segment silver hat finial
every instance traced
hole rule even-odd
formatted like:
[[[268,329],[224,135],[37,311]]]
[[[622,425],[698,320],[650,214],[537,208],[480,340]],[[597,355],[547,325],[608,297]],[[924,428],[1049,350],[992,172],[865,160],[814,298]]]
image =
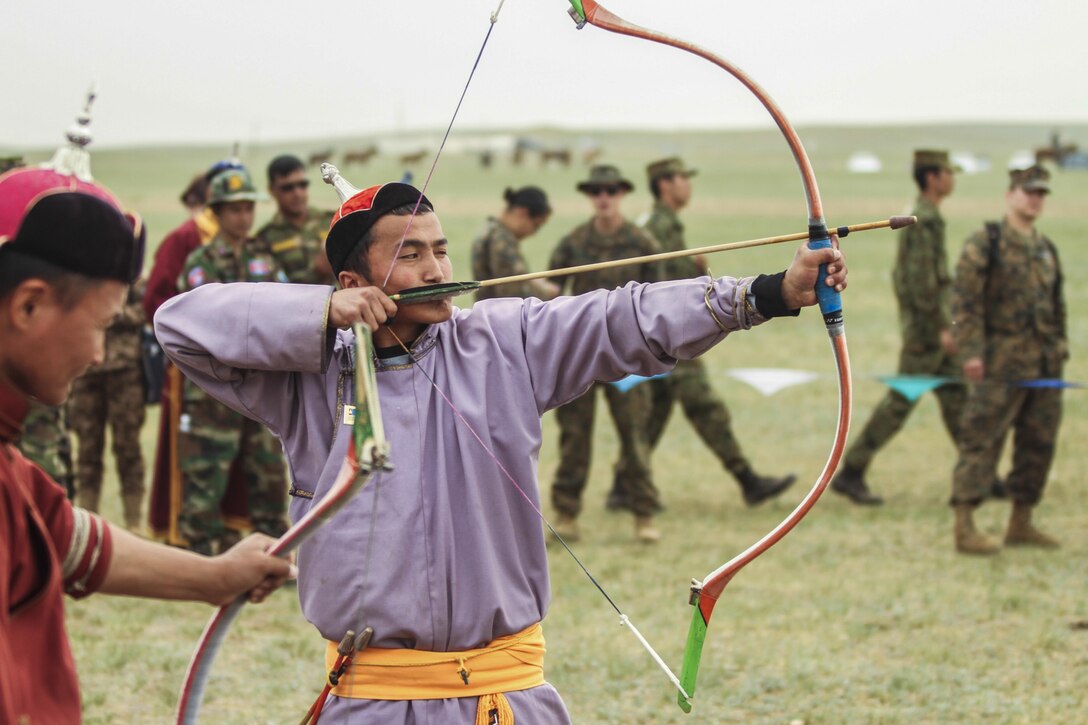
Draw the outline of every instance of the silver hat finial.
[[[347,181],[340,173],[338,169],[335,165],[328,163],[322,163],[320,166],[320,171],[324,182],[334,187],[342,204],[360,191]]]
[[[83,109],[77,116],[75,122],[66,133],[67,145],[58,148],[51,160],[42,166],[63,175],[73,176],[84,182],[93,182],[90,165],[90,156],[86,148],[93,139],[90,126],[92,120],[91,108],[97,94],[94,84],[88,91]]]

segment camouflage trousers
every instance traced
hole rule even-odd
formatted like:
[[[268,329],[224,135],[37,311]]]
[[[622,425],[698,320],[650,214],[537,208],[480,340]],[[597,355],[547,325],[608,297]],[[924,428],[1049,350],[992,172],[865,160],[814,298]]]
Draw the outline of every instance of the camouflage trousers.
[[[236,459],[246,483],[249,518],[255,530],[278,538],[286,529],[285,511],[288,488],[281,445],[276,437],[262,425],[210,398],[184,401],[178,438],[178,457],[183,486],[183,496],[178,528],[194,550],[206,550],[211,542],[228,540],[235,536],[226,531],[221,506]]]
[[[952,504],[977,504],[987,497],[1009,429],[1014,431],[1012,466],[1006,480],[1009,496],[1016,503],[1035,505],[1040,501],[1054,456],[1062,412],[1061,389],[1028,389],[1000,384],[972,385],[964,410],[958,460],[954,470]]]
[[[659,443],[675,402],[679,401],[681,408],[701,439],[713,452],[726,470],[738,477],[750,471],[750,464],[743,454],[732,430],[730,413],[724,402],[716,393],[710,384],[705,367],[700,360],[680,360],[668,377],[652,380],[642,384],[650,389],[651,407],[646,423],[646,433],[651,452]],[[627,475],[627,461],[621,458],[617,465],[617,474],[622,477]]]
[[[910,401],[897,391],[889,389],[849,447],[843,460],[843,468],[864,473],[879,450],[901,430],[919,400]],[[899,369],[900,375],[923,375],[957,377],[961,374],[961,368],[953,357],[942,351],[931,351],[925,354],[914,354],[904,351],[901,355]],[[957,440],[960,422],[967,394],[963,384],[947,384],[935,389],[944,425],[955,445]]]
[[[138,528],[145,489],[145,467],[140,440],[140,433],[145,420],[144,388],[141,369],[132,368],[86,375],[74,381],[68,403],[69,424],[78,439],[76,476],[77,504],[91,511],[98,512],[103,474],[103,454],[107,424],[111,431],[113,452],[120,480],[125,522],[130,529]]]
[[[652,481],[650,466],[650,451],[644,426],[651,406],[650,390],[645,384],[637,386],[624,394],[609,384],[596,384],[580,397],[557,409],[556,414],[560,429],[561,458],[552,489],[552,504],[559,514],[577,516],[580,512],[591,459],[592,436],[597,390],[603,389],[620,440],[621,458],[625,462],[625,474],[620,483],[627,489],[635,515],[650,516],[659,509],[658,493]]]
[[[71,444],[65,406],[46,406],[40,402],[32,401],[24,425],[24,432],[18,443],[18,447],[27,458],[38,465],[55,481],[64,487],[69,498],[74,498],[74,475]]]

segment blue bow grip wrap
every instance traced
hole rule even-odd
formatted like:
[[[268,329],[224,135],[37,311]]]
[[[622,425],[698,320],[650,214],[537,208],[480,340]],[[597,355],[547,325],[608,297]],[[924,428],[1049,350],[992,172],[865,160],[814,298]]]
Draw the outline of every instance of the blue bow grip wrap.
[[[829,331],[841,330],[843,323],[842,303],[841,294],[832,287],[827,286],[825,282],[828,275],[828,269],[826,264],[821,264],[815,290],[818,302],[825,324]],[[819,234],[812,234],[808,244],[809,249],[815,250],[833,247],[825,227],[819,230]]]

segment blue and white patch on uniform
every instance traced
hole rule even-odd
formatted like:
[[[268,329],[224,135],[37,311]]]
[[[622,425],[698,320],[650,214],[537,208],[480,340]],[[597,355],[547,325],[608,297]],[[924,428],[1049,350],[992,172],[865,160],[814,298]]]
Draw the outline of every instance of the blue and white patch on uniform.
[[[256,276],[264,277],[270,275],[272,270],[271,266],[266,260],[259,258],[249,260],[248,265],[248,271],[251,276],[258,277]]]
[[[187,277],[187,281],[190,288],[195,288],[201,286],[206,280],[205,274],[202,267],[195,267],[190,270]]]
[[[276,272],[275,278],[277,282],[285,283],[289,283],[289,278],[283,270],[280,270]]]

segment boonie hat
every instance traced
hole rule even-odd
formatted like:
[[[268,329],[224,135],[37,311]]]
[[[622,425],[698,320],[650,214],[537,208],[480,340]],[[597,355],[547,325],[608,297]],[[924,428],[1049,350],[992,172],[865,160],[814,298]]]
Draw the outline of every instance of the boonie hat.
[[[576,186],[577,191],[585,193],[600,187],[613,186],[622,188],[627,191],[632,191],[634,187],[632,183],[623,177],[619,170],[613,165],[596,165],[591,168],[589,178]]]
[[[1049,194],[1051,190],[1049,186],[1050,173],[1047,169],[1040,165],[1036,164],[1026,169],[1016,169],[1010,170],[1010,189],[1018,186],[1022,188],[1026,191],[1039,191]]]
[[[648,180],[652,182],[657,179],[665,177],[670,177],[674,175],[680,175],[689,178],[697,174],[697,169],[687,169],[682,160],[676,156],[649,163],[646,168]]]

